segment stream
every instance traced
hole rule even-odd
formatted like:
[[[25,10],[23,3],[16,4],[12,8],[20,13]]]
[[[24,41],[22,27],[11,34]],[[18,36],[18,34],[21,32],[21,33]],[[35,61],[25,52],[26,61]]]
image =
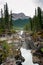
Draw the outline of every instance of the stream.
[[[25,61],[21,64],[24,65],[39,65],[37,64],[33,64],[32,59],[32,57],[31,50],[27,49],[29,50],[25,49],[27,48],[21,47],[21,51],[22,55],[25,59]],[[23,33],[23,31],[21,31],[21,36]],[[23,43],[23,45],[24,45],[24,44]],[[25,46],[26,46],[26,45],[25,44]]]
[[[32,60],[32,56],[31,51],[28,47],[28,45],[25,41],[24,39],[24,43],[23,41],[22,46],[20,50],[21,50],[21,53],[25,60],[22,64],[23,65],[39,65],[37,64],[33,64]],[[19,31],[18,34],[21,39],[22,39],[22,37],[23,31]],[[32,42],[27,42],[30,43]],[[2,39],[3,41],[3,38]],[[27,50],[27,48],[28,48],[28,49]]]
[[[24,65],[39,65],[37,64],[33,64],[32,59],[32,57],[31,50],[27,50],[23,48],[21,48],[21,51],[22,55],[25,59],[25,61],[21,64]]]

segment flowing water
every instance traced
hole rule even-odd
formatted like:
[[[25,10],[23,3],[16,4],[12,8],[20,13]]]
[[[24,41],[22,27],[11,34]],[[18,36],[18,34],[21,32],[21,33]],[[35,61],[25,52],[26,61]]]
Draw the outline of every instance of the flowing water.
[[[32,59],[32,57],[31,50],[27,50],[23,48],[21,48],[21,52],[23,57],[25,58],[25,62],[22,63],[22,65],[39,65],[37,64],[33,64]]]
[[[22,63],[22,65],[39,65],[37,64],[33,64],[32,59],[32,57],[31,50],[28,50],[22,47],[21,50],[22,55],[25,59],[25,62]],[[21,31],[21,36],[23,33],[23,31]]]
[[[37,64],[33,64],[32,59],[32,58],[31,50],[28,49],[27,51],[25,41],[22,48],[21,46],[21,51],[22,55],[25,59],[25,61],[21,64],[24,65],[39,65]],[[19,37],[22,38],[21,36],[23,33],[23,31],[20,31],[19,33]],[[3,39],[2,38],[2,40],[3,40]],[[25,47],[25,48],[24,49],[24,47]]]

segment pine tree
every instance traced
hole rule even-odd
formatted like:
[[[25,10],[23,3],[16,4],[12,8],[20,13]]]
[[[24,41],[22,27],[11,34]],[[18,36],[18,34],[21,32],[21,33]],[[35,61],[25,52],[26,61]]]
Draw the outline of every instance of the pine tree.
[[[40,29],[39,30],[42,28],[42,18],[41,13],[41,9],[42,8],[38,7],[38,24]]]
[[[32,25],[33,21],[32,23],[32,18],[30,18],[30,24],[31,32],[33,28],[33,23]]]
[[[12,10],[10,13],[10,26],[12,29],[13,24],[12,23]]]
[[[3,14],[3,10],[1,8],[1,13],[0,24],[0,32],[3,32],[4,30],[4,19]]]
[[[3,10],[1,8],[1,18],[0,27],[3,28]]]
[[[4,17],[5,23],[5,29],[8,29],[9,31],[9,18],[8,7],[7,2],[5,6],[4,4],[4,13],[5,19]]]

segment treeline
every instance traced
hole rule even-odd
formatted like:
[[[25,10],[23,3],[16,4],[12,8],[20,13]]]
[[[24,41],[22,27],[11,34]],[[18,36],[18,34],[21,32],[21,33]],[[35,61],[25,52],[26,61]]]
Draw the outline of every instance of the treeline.
[[[9,31],[12,27],[12,10],[9,15],[9,12],[7,2],[4,6],[4,10],[1,9],[1,13],[0,11],[1,15],[0,20],[0,32],[7,31]],[[3,11],[4,11],[4,12],[3,13]]]
[[[43,30],[43,12],[41,8],[39,6],[36,10],[35,8],[35,14],[33,18],[30,18],[30,20],[29,24],[26,24],[25,29],[26,30],[27,30],[31,29],[29,30],[37,32]]]

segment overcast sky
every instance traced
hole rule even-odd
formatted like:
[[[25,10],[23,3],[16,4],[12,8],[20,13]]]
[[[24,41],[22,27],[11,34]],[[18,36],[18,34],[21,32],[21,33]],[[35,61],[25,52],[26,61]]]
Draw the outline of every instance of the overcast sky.
[[[7,2],[8,4],[9,10],[12,10],[14,14],[15,13],[19,13],[22,12],[26,14],[27,16],[31,16],[32,17],[33,16],[35,12],[35,7],[36,9],[39,5],[42,9],[43,7],[43,0],[0,0],[0,9],[5,7],[2,6]]]

